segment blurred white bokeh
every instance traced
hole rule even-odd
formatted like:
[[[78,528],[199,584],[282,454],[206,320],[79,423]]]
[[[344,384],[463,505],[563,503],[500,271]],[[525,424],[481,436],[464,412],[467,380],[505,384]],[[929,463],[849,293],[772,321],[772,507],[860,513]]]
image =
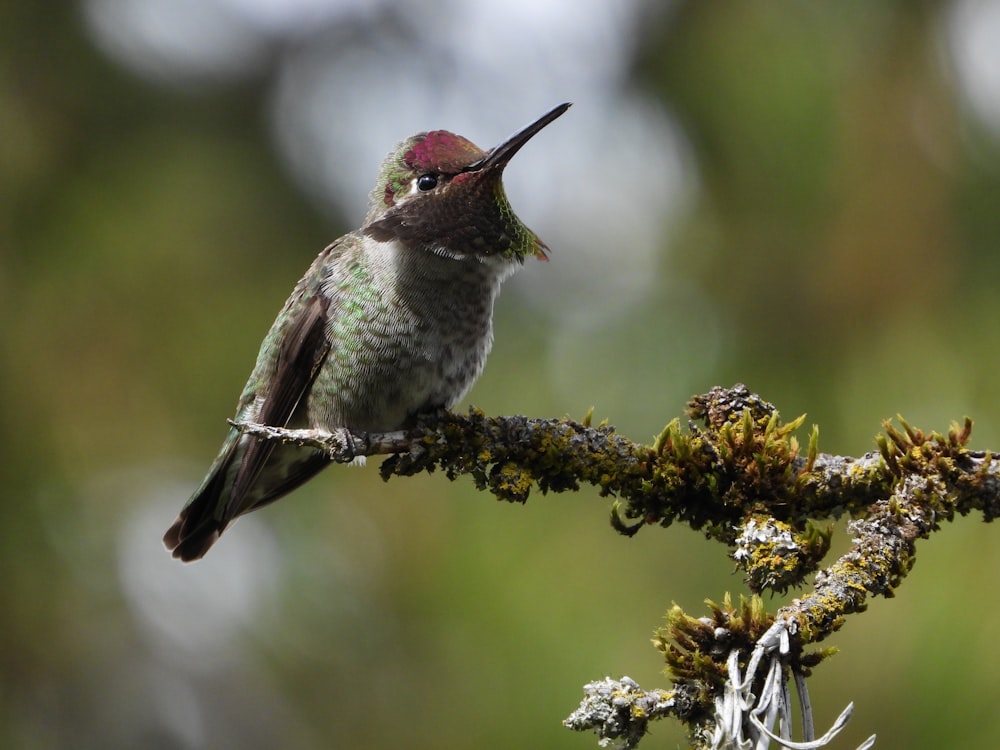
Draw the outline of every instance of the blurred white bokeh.
[[[953,66],[958,89],[974,115],[994,134],[1000,135],[1000,27],[1000,0],[959,0],[946,7],[946,21],[942,26],[945,38],[946,49]]]
[[[156,544],[193,488],[163,481],[151,473],[145,479],[146,494],[138,498],[119,535],[118,568],[122,591],[151,649],[164,656],[166,661],[180,661],[190,669],[208,672],[218,669],[238,659],[258,614],[274,594],[280,578],[281,561],[277,546],[268,528],[253,516],[239,520],[239,533],[227,534],[205,559],[187,566],[173,559],[161,544]]]

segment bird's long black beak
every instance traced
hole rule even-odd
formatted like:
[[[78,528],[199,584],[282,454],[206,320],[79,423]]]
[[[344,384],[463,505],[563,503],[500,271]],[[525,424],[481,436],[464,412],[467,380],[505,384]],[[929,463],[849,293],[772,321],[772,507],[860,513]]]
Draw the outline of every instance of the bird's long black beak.
[[[479,171],[497,169],[502,169],[522,147],[529,140],[541,130],[568,110],[572,103],[567,102],[559,105],[548,112],[537,120],[512,135],[504,141],[490,150],[484,158],[468,166],[465,171]]]

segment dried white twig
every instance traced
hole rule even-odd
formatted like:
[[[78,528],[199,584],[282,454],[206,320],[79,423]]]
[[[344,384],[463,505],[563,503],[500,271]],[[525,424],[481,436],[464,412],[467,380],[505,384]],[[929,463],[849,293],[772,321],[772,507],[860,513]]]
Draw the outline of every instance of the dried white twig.
[[[794,627],[794,621],[781,619],[775,622],[757,642],[744,675],[740,673],[739,664],[740,652],[734,648],[727,661],[728,678],[723,695],[716,700],[715,728],[711,735],[711,749],[716,750],[767,750],[772,740],[785,750],[814,750],[828,746],[845,726],[853,711],[853,703],[849,704],[823,736],[816,739],[808,693],[803,675],[797,672],[793,674],[799,697],[804,739],[796,742],[791,739],[792,709],[788,680],[789,670],[783,662],[789,651],[789,633]],[[754,696],[751,689],[761,669],[766,669],[760,696]],[[874,746],[874,734],[857,750],[867,750]],[[776,725],[779,733],[773,732]]]

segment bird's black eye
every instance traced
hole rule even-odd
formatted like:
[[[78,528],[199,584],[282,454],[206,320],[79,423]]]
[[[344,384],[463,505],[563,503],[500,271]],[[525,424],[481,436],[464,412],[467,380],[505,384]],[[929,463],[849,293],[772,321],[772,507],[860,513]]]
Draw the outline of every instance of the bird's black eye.
[[[427,192],[434,189],[438,183],[438,179],[436,175],[432,174],[423,174],[417,178],[417,188],[421,191]]]

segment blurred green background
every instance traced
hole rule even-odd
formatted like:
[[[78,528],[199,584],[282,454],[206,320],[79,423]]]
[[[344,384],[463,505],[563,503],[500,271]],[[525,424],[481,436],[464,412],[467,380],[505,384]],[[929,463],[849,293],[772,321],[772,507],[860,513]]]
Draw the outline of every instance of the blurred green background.
[[[7,748],[593,748],[596,740],[560,727],[590,679],[628,674],[647,688],[666,684],[649,638],[673,600],[697,614],[705,598],[743,590],[722,548],[683,528],[647,529],[629,541],[610,531],[606,502],[589,489],[511,508],[439,475],[382,484],[375,469],[334,468],[274,507],[240,521],[203,562],[186,567],[170,559],[159,539],[210,463],[266,328],[297,279],[324,244],[359,223],[382,153],[417,130],[448,127],[487,147],[564,99],[576,105],[518,155],[507,174],[512,204],[553,249],[550,264],[531,263],[505,287],[496,311],[497,346],[470,400],[490,413],[581,417],[591,405],[631,438],[649,439],[697,393],[743,380],[790,418],[807,411],[825,451],[855,455],[871,449],[882,419],[900,413],[922,428],[943,430],[966,414],[976,418],[975,447],[1000,449],[998,278],[1000,274],[1000,1],[715,2],[350,2],[346,0],[98,0],[47,4],[0,1],[0,435],[0,746]],[[919,564],[893,600],[877,600],[831,641],[842,649],[811,681],[818,724],[825,725],[852,699],[857,711],[838,748],[878,732],[882,748],[996,748],[1000,731],[991,718],[998,689],[994,596],[1000,561],[995,529],[966,517],[919,546]],[[683,733],[664,722],[646,742],[652,747],[683,747]]]

